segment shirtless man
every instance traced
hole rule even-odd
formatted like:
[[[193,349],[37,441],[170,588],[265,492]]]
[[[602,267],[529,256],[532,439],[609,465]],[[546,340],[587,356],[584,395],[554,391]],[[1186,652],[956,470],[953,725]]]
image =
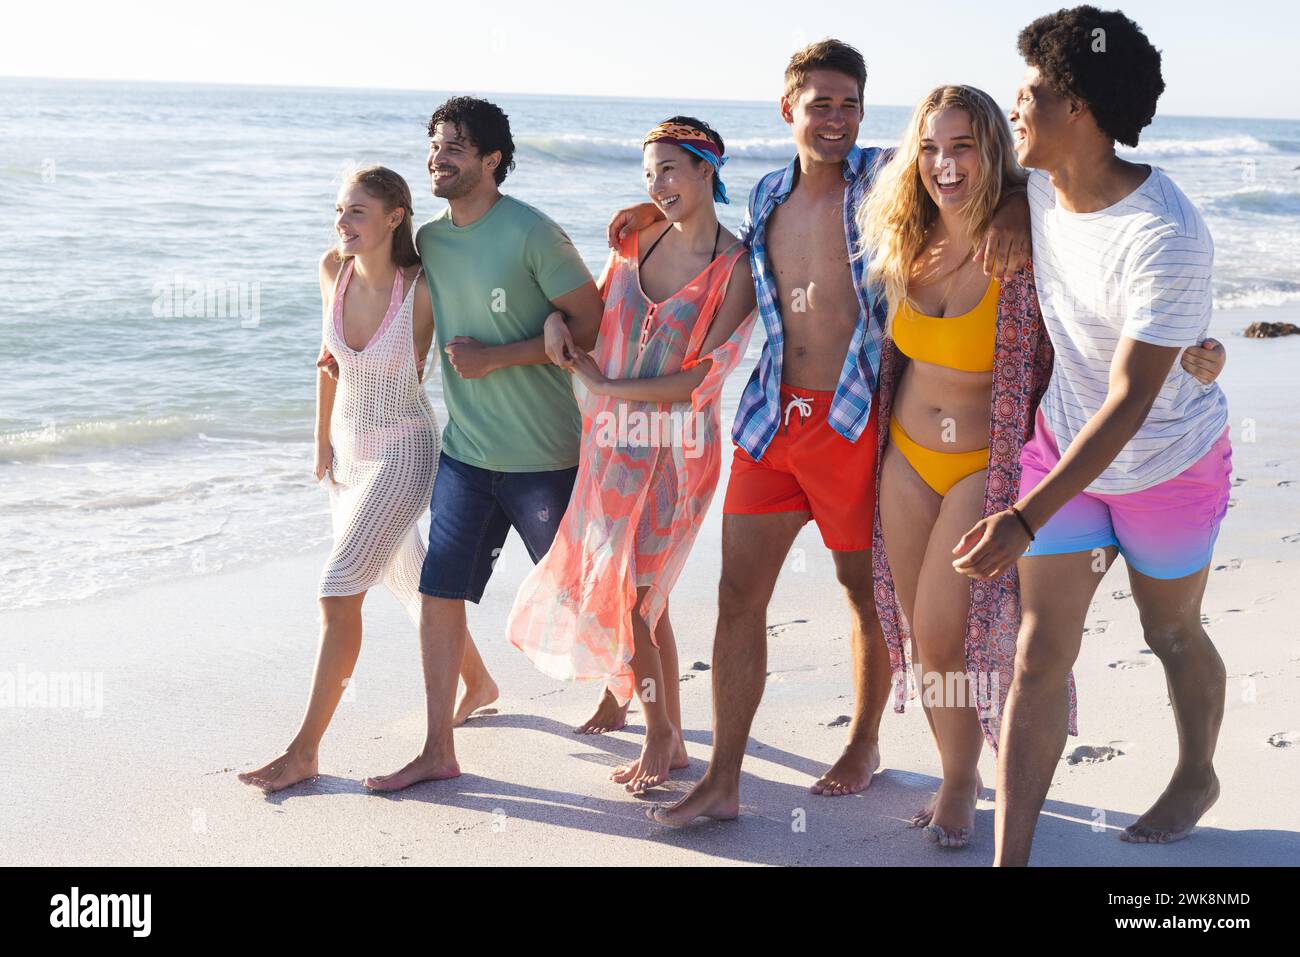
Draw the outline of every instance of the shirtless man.
[[[785,168],[765,175],[753,189],[740,235],[749,245],[759,307],[767,336],[760,361],[744,391],[733,430],[736,450],[723,510],[723,558],[713,662],[714,726],[713,757],[703,777],[681,802],[649,812],[659,822],[679,827],[701,817],[728,819],[738,816],[741,763],[766,676],[766,610],[780,571],[797,533],[810,519],[816,521],[850,605],[856,705],[846,750],[830,771],[812,786],[813,793],[835,796],[863,791],[879,766],[878,725],[891,688],[889,660],[873,602],[870,544],[876,489],[876,421],[873,404],[886,308],[882,297],[871,294],[862,283],[863,259],[849,259],[859,242],[853,212],[888,153],[854,144],[862,117],[866,67],[857,49],[829,38],[795,53],[787,67],[780,115],[791,128],[799,155]],[[999,211],[981,254],[988,270],[1003,274],[1022,265],[1028,251],[1028,211],[1022,192]],[[611,224],[611,233],[642,227],[653,218],[653,206],[622,210]]]

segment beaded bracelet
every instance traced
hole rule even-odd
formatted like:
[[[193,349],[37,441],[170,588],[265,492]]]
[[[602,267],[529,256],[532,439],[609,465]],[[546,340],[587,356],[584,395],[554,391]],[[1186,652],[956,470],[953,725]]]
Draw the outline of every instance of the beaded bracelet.
[[[1029,537],[1030,541],[1033,542],[1035,538],[1035,534],[1026,520],[1015,506],[1009,506],[1007,510],[1014,515],[1022,526]]]

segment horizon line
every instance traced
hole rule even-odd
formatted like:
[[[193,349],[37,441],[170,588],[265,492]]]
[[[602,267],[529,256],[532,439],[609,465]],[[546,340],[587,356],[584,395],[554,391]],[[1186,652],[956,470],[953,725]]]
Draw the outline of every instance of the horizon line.
[[[456,95],[456,91],[447,89],[370,86],[330,86],[198,80],[151,80],[81,76],[55,76],[0,74],[0,81],[14,80],[132,84],[163,86],[199,86],[223,88],[329,92],[432,93],[444,93]],[[749,104],[775,102],[767,98],[701,97],[686,96],[666,98],[605,94],[535,92],[500,90],[479,90],[484,95],[551,97],[657,102],[680,101],[698,103]],[[1274,122],[1300,122],[1300,116],[1231,116],[1158,112],[1155,118],[1162,116],[1173,118],[1233,120],[1258,120]],[[864,103],[864,111],[870,107],[909,110],[914,107],[898,104]]]

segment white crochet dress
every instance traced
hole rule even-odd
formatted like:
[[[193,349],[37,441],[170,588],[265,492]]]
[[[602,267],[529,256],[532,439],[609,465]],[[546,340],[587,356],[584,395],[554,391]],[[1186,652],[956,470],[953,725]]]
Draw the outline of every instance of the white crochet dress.
[[[323,336],[329,350],[338,362],[339,376],[330,425],[333,463],[322,483],[329,491],[334,543],[319,586],[319,596],[356,595],[382,582],[393,592],[417,626],[420,615],[419,577],[427,547],[415,524],[429,506],[440,450],[440,431],[417,370],[412,323],[414,291],[423,274],[418,274],[403,296],[404,276],[399,268],[387,314],[369,343],[360,352],[348,347],[342,333],[342,306],[354,263],[349,258],[337,278],[331,308],[325,312]]]

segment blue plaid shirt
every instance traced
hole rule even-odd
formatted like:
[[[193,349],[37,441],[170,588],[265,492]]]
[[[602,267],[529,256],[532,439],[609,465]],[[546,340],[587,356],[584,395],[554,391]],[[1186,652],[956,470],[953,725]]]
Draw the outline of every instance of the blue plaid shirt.
[[[732,433],[734,441],[757,461],[777,431],[781,415],[779,391],[783,357],[784,334],[777,284],[766,252],[766,225],[774,209],[788,198],[793,188],[798,161],[797,156],[788,166],[765,175],[752,190],[739,238],[749,244],[758,308],[767,337],[761,355],[741,397]],[[883,291],[865,287],[865,259],[849,260],[859,304],[859,315],[827,417],[834,430],[854,442],[859,438],[869,418],[878,375],[887,309]],[[846,182],[843,209],[846,251],[855,251],[859,235],[853,214],[892,151],[872,147],[865,149],[854,146],[844,161],[843,175]]]

